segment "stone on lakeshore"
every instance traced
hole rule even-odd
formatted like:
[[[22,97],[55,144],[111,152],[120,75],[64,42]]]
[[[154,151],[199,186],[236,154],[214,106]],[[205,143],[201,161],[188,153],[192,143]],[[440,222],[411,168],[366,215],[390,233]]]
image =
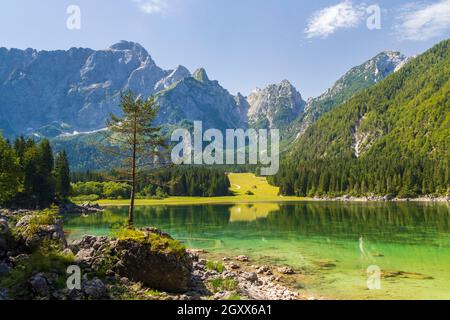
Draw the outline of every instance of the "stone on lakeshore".
[[[282,267],[278,269],[278,272],[286,275],[291,275],[295,274],[295,272],[292,268],[288,267]]]
[[[242,255],[238,256],[234,259],[241,262],[248,262],[250,260],[248,256]]]

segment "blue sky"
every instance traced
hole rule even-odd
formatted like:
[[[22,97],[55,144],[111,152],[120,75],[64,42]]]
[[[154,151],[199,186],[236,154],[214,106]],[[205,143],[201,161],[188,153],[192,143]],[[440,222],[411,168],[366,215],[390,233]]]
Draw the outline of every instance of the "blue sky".
[[[75,47],[105,48],[122,39],[139,42],[147,49],[159,66],[169,69],[182,63],[192,71],[198,67],[205,67],[211,79],[216,79],[233,94],[239,91],[246,95],[253,89],[286,79],[290,80],[305,98],[319,95],[351,67],[359,64],[385,50],[397,50],[409,55],[420,53],[450,35],[450,0],[399,1],[385,0],[373,1],[325,0],[144,0],[0,0],[0,46],[11,48],[64,49]],[[81,30],[70,30],[65,26],[68,15],[66,11],[69,5],[78,5],[81,11]],[[381,8],[381,29],[369,30],[366,25],[369,15],[366,11],[367,7],[376,4]]]

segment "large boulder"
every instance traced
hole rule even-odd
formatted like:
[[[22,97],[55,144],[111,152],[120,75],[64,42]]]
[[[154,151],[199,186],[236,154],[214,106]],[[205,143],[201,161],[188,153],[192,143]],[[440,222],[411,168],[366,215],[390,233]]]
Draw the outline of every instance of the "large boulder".
[[[128,278],[133,281],[140,282],[149,287],[171,292],[185,292],[189,290],[191,283],[192,261],[187,254],[181,256],[178,254],[167,252],[157,252],[150,250],[147,245],[130,240],[118,241],[116,248],[119,257],[119,261],[116,265],[116,270],[119,274]]]
[[[45,241],[50,241],[59,245],[64,249],[67,245],[63,228],[63,221],[55,216],[53,215],[35,214],[37,215],[27,215],[22,217],[16,224],[16,230],[18,234],[20,244],[25,246],[28,250],[33,251],[37,249]]]
[[[176,241],[167,236],[151,231],[146,231],[147,238],[141,239],[128,238],[118,239],[110,239],[106,237],[100,237],[86,236],[80,240],[75,241],[70,245],[70,249],[75,253],[77,262],[82,266],[97,272],[101,271],[107,274],[114,273],[121,277],[125,277],[132,281],[142,283],[145,287],[176,293],[189,291],[192,285],[191,281],[193,266],[193,262],[191,258],[184,249],[177,248],[173,249],[172,247]]]

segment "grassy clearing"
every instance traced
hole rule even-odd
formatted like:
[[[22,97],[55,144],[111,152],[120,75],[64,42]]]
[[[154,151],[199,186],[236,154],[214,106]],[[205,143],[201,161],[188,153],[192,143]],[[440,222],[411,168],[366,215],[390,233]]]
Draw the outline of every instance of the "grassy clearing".
[[[234,196],[216,197],[171,197],[164,199],[140,199],[136,200],[136,204],[141,206],[148,205],[154,206],[163,205],[180,205],[203,204],[226,204],[280,202],[289,202],[307,200],[307,198],[293,197],[283,197],[278,195],[279,188],[270,185],[265,177],[258,177],[250,173],[244,173],[240,174],[229,174],[229,176],[231,186],[230,190]],[[129,206],[129,200],[101,200],[94,202],[104,206]]]

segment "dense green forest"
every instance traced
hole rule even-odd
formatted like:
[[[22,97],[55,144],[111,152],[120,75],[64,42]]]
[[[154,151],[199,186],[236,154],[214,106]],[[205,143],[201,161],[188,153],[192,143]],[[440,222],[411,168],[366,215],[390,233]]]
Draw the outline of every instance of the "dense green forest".
[[[391,194],[402,197],[409,197],[428,194],[447,194],[450,184],[450,158],[449,154],[450,120],[450,40],[446,40],[409,62],[399,71],[382,81],[374,87],[364,91],[334,110],[326,114],[306,131],[283,160],[279,173],[270,180],[280,187],[282,194],[304,196],[353,194],[358,195],[376,194],[381,195]]]
[[[59,203],[70,197],[76,200],[85,200],[94,201],[100,199],[129,199],[131,190],[129,183],[121,182],[122,178],[119,171],[113,170],[109,172],[70,172],[67,154],[63,151],[54,156],[53,151],[47,139],[37,143],[32,138],[27,139],[23,137],[16,139],[12,144],[0,136],[0,205],[5,206],[33,208],[42,208]],[[169,196],[190,196],[209,197],[229,195],[230,183],[223,169],[215,169],[200,167],[167,167],[141,173],[137,188],[139,198],[163,198]]]
[[[223,170],[201,167],[187,166],[171,167],[163,168],[142,172],[137,185],[138,198],[163,198],[169,196],[192,196],[207,197],[224,196],[229,195],[229,190],[230,184],[228,178]],[[109,172],[95,172],[87,171],[82,173],[80,172],[72,174],[72,195],[80,200],[117,199],[127,199],[130,195],[130,184],[118,182],[123,178],[117,171],[113,170]]]
[[[66,154],[64,151],[57,154],[55,159],[48,140],[43,140],[37,144],[33,139],[26,139],[23,137],[16,139],[12,145],[0,136],[0,205],[7,205],[15,207],[43,208],[65,199],[69,196],[70,188],[70,171]]]

